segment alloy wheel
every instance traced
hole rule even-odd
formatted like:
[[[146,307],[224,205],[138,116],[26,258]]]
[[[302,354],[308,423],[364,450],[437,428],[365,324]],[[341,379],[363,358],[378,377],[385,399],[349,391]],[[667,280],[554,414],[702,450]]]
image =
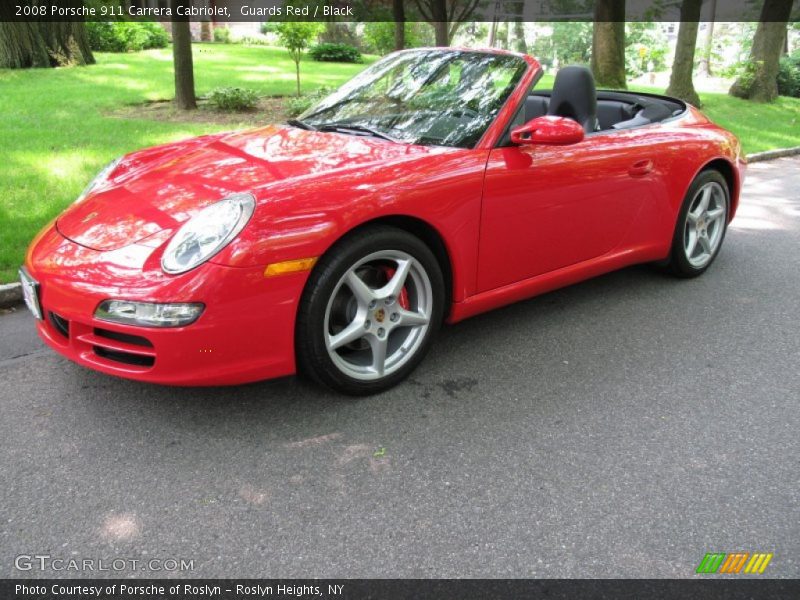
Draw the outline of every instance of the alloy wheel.
[[[684,227],[683,246],[686,258],[690,265],[695,268],[702,268],[710,262],[719,246],[723,237],[725,226],[727,207],[725,192],[720,184],[716,182],[710,182],[700,187],[691,203],[687,213]]]
[[[325,346],[332,361],[343,374],[364,381],[377,380],[392,374],[408,362],[421,347],[430,324],[433,307],[433,292],[430,277],[421,263],[408,253],[396,250],[383,250],[368,255],[351,266],[338,281],[327,303],[324,320]]]

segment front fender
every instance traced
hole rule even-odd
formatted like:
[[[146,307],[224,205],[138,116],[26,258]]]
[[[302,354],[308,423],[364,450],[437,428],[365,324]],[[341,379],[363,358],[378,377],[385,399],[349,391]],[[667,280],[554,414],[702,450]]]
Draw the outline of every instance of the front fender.
[[[475,291],[481,198],[487,151],[450,149],[439,153],[399,163],[326,174],[318,178],[306,178],[256,191],[259,205],[251,221],[239,237],[212,261],[236,267],[265,266],[278,262],[321,256],[350,231],[374,220],[396,216],[408,217],[422,221],[439,233],[450,255],[453,278],[453,300],[458,301]]]

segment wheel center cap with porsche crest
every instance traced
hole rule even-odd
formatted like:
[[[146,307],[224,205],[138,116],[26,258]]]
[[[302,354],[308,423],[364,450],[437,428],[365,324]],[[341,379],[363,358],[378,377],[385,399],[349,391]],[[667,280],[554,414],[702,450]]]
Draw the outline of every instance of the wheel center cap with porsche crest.
[[[379,308],[381,309],[376,310],[374,314],[374,318],[378,323],[382,323],[385,319],[385,312],[383,308]]]

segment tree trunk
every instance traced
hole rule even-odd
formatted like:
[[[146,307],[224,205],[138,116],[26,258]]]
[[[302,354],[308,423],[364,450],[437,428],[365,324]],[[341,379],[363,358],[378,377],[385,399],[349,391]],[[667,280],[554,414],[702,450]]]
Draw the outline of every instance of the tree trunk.
[[[524,23],[521,21],[515,21],[514,26],[514,48],[516,51],[524,54],[527,53],[527,46],[525,38]]]
[[[667,95],[674,96],[698,107],[702,104],[694,88],[692,76],[694,65],[694,59],[702,0],[683,0],[680,17],[681,21],[677,40],[676,49],[669,85],[666,91]]]
[[[508,22],[504,22],[498,24],[496,35],[496,47],[503,49],[508,49],[509,33],[509,26]]]
[[[36,23],[24,22],[11,22],[0,19],[0,68],[26,68],[35,67],[39,68],[52,66],[46,46],[40,34]],[[2,3],[2,10],[12,5]]]
[[[598,86],[620,89],[626,89],[625,62],[625,0],[597,0],[595,5],[593,35],[593,44],[591,62],[591,68]]]
[[[84,21],[66,22],[13,22],[13,5],[8,3],[0,3],[0,67],[9,68],[48,67],[56,66],[93,64],[95,60],[89,47]],[[62,5],[70,7],[79,7],[83,3],[73,0]],[[45,2],[37,2],[33,5],[45,5]]]
[[[404,0],[393,0],[393,17],[395,24],[395,30],[394,34],[395,44],[395,50],[403,50],[405,47],[405,21]]]
[[[172,23],[173,54],[175,89],[175,103],[177,107],[183,110],[197,109],[195,94],[190,24],[188,20],[177,20]]]
[[[295,60],[296,70],[296,78],[297,96],[300,97],[301,95],[300,69],[300,57],[298,51],[298,55]]]
[[[487,44],[490,48],[495,46],[497,35],[498,22],[495,20],[493,20],[489,29],[489,35]]]
[[[527,53],[527,45],[525,37],[524,18],[524,2],[517,1],[513,4],[512,9],[514,17],[513,28],[513,35],[514,39],[513,46],[514,50],[523,54]]]
[[[736,97],[761,102],[771,102],[778,96],[777,77],[781,52],[788,20],[791,14],[792,0],[765,0],[749,57],[745,70],[730,88],[729,94]]]
[[[436,21],[432,23],[434,28],[435,38],[435,46],[449,46],[448,31],[448,25],[447,21]]]
[[[449,46],[461,23],[468,21],[470,16],[474,11],[477,5],[477,1],[459,0],[415,0],[416,5],[422,17],[433,26],[435,35],[435,45],[440,46]]]
[[[53,22],[39,23],[39,28],[45,44],[48,49],[51,61],[55,66],[78,65],[94,64],[95,60],[89,46],[88,39],[83,20],[73,22]],[[74,5],[79,3],[69,3]]]
[[[449,27],[446,0],[429,0],[430,13],[432,17],[432,24],[434,28],[435,36],[435,46],[449,46]]]
[[[713,48],[713,42],[714,24],[716,13],[716,8],[717,0],[710,0],[710,13],[706,31],[703,50],[700,62],[698,68],[699,73],[707,77],[712,76],[711,60],[711,56]]]

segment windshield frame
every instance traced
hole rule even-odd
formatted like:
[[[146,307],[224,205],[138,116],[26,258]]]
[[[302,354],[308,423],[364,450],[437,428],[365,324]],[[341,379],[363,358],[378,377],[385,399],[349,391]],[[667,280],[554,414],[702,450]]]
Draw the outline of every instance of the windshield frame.
[[[494,49],[454,48],[420,48],[408,49],[392,53],[372,65],[339,88],[302,113],[295,121],[310,129],[325,128],[329,125],[340,125],[344,131],[348,124],[337,118],[334,112],[327,121],[314,119],[319,115],[334,108],[350,95],[357,99],[364,87],[354,87],[331,104],[333,98],[342,94],[342,90],[352,86],[354,82],[370,71],[374,71],[373,83],[382,80],[391,70],[391,66],[381,71],[381,66],[397,62],[399,57],[416,54],[424,56],[435,52],[448,59],[440,68],[454,64],[458,60],[471,57],[482,58],[494,56],[498,57],[498,66],[505,62],[511,74],[508,84],[511,89],[503,88],[496,98],[500,102],[498,107],[490,107],[485,113],[485,123],[476,123],[474,131],[465,130],[464,137],[455,139],[454,143],[440,144],[421,135],[414,139],[395,139],[396,143],[456,149],[474,149],[486,146],[487,137],[496,138],[499,122],[508,120],[509,105],[516,105],[520,100],[520,90],[529,87],[534,74],[541,70],[537,62],[529,56],[518,53]],[[449,109],[443,108],[439,114],[432,116],[431,123],[446,116]],[[414,95],[429,83],[426,79],[418,90],[412,90]],[[353,126],[359,124],[357,117],[352,122]],[[435,75],[440,72],[438,67],[431,73]],[[387,127],[386,135],[391,135],[391,128]],[[368,120],[362,122],[376,128]],[[455,103],[452,108],[462,108]],[[407,118],[411,118],[412,112],[408,112]],[[437,77],[432,77],[430,81],[435,81]],[[514,59],[519,63],[514,65]]]

